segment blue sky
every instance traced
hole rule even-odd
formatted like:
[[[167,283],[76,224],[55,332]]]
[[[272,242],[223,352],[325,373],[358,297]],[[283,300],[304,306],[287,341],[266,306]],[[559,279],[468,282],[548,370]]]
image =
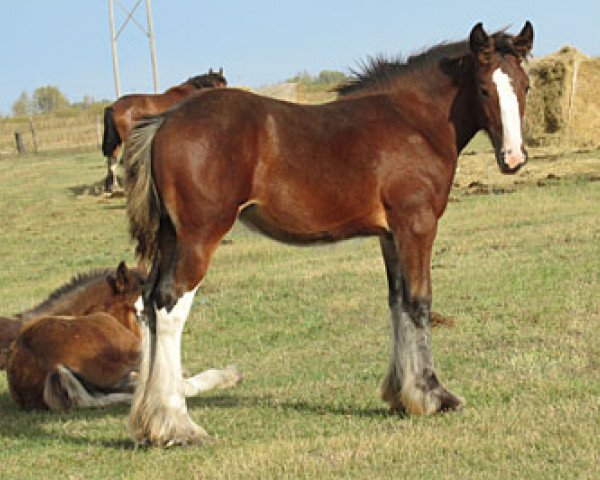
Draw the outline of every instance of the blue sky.
[[[230,84],[255,87],[284,80],[303,70],[315,74],[324,69],[347,70],[369,55],[380,53],[388,55],[409,54],[444,40],[458,40],[466,38],[472,26],[480,20],[489,31],[508,26],[516,33],[528,18],[534,25],[536,36],[533,55],[538,56],[553,52],[567,43],[590,55],[600,55],[600,1],[476,0],[458,1],[320,0],[288,1],[192,0],[152,0],[159,74],[159,87],[163,90],[211,67],[223,67]],[[22,91],[33,92],[38,86],[55,85],[72,101],[80,101],[86,94],[98,99],[115,97],[111,55],[107,0],[0,0],[0,22],[2,26],[0,92],[0,114],[9,114],[13,103]],[[134,25],[129,24],[119,39],[118,47],[122,93],[152,91],[150,58],[147,40]],[[116,24],[120,25],[124,17],[115,0]],[[136,17],[145,23],[145,9],[143,0]],[[120,0],[125,5],[133,6],[136,0]]]

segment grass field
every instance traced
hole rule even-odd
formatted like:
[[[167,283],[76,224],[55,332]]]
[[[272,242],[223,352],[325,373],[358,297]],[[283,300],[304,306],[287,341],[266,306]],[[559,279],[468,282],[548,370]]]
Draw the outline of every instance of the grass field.
[[[231,391],[209,392],[188,402],[191,416],[217,438],[213,444],[201,448],[133,449],[125,428],[127,407],[56,414],[20,411],[10,399],[4,374],[0,372],[0,479],[190,478],[272,479],[485,478],[600,478],[600,184],[593,175],[549,177],[542,188],[534,182],[520,182],[511,194],[472,195],[457,190],[441,223],[433,257],[434,310],[455,319],[454,326],[433,329],[433,351],[442,380],[468,402],[463,412],[424,418],[389,416],[379,397],[379,386],[387,367],[389,344],[385,277],[376,239],[354,240],[328,247],[294,248],[274,243],[236,226],[216,254],[207,277],[200,289],[184,334],[184,366],[189,372],[236,363],[245,375],[244,382]],[[133,246],[128,239],[123,200],[78,194],[104,177],[105,164],[98,152],[16,158],[0,160],[0,259],[0,314],[10,314],[34,305],[76,273],[99,267],[114,267],[122,259],[133,262]],[[590,153],[567,157],[573,165],[590,160]],[[495,161],[488,156],[490,172]]]

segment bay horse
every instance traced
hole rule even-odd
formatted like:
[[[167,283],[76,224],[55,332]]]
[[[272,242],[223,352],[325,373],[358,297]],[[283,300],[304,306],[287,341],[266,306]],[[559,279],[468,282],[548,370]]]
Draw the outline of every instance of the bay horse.
[[[204,89],[211,88],[223,88],[227,86],[227,82],[221,67],[217,73],[211,69],[205,74],[192,77],[180,84],[170,88],[161,94],[130,94],[119,97],[116,101],[106,108],[104,112],[104,131],[102,143],[103,154],[107,159],[108,172],[105,181],[105,191],[112,191],[117,185],[116,169],[117,159],[121,144],[127,137],[136,123],[145,117],[163,113],[177,103]]]
[[[77,407],[100,407],[131,400],[139,368],[142,338],[137,319],[137,310],[141,308],[140,295],[147,275],[140,268],[128,269],[122,261],[115,271],[101,270],[78,276],[55,292],[39,306],[18,315],[4,332],[4,338],[14,334],[7,355],[6,369],[11,396],[20,407],[27,409],[49,409],[62,411]],[[221,370],[211,369],[185,380],[185,394],[189,396],[214,388],[223,388],[235,385],[241,378],[234,366]],[[15,334],[14,325],[19,327]]]
[[[518,35],[486,32],[481,23],[475,25],[466,41],[440,44],[403,62],[373,61],[347,85],[340,87],[341,97],[323,105],[299,105],[271,99],[236,89],[208,90],[166,114],[146,121],[135,130],[125,148],[125,184],[130,231],[140,257],[153,263],[143,294],[145,324],[150,339],[142,353],[142,365],[129,419],[129,431],[136,443],[161,446],[203,442],[209,435],[189,417],[185,402],[180,361],[181,336],[197,287],[206,273],[213,251],[237,218],[270,237],[291,244],[335,242],[357,236],[378,235],[387,274],[392,344],[389,366],[381,394],[392,410],[421,415],[460,409],[465,402],[443,386],[434,367],[429,330],[432,295],[430,270],[431,254],[438,223],[446,207],[460,152],[480,129],[486,131],[494,146],[497,163],[502,173],[514,173],[527,162],[521,129],[528,79],[522,65],[533,45],[533,26],[527,21]]]

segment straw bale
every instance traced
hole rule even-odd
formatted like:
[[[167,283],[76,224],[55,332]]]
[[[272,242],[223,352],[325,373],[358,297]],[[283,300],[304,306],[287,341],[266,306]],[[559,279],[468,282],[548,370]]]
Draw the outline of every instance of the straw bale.
[[[567,46],[555,53],[532,61],[529,66],[531,89],[528,96],[525,123],[525,136],[528,144],[537,145],[600,146],[600,97],[599,93],[600,71],[600,59],[592,59],[574,48]]]

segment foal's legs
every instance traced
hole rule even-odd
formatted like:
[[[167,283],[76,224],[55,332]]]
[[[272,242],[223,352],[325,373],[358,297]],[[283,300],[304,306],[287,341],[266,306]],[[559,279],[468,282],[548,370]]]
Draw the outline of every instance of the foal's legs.
[[[413,414],[428,414],[440,411],[460,408],[463,402],[443,387],[438,380],[434,367],[430,344],[429,323],[431,304],[430,269],[430,257],[437,224],[435,216],[428,209],[423,209],[402,220],[393,229],[394,233],[381,236],[380,241],[385,263],[389,289],[389,305],[392,328],[392,345],[389,369],[382,387],[382,397],[394,411],[407,411]]]
[[[185,237],[177,236],[170,222],[161,225],[158,256],[150,276],[152,281],[145,299],[145,312],[150,317],[143,333],[142,358],[139,381],[134,397],[129,423],[129,430],[136,443],[163,446],[178,444],[201,443],[209,438],[208,434],[189,417],[184,396],[195,386],[183,381],[181,363],[181,341],[183,328],[189,313],[197,287],[206,272],[210,258],[215,247],[236,218],[234,213],[229,224],[217,226],[202,234]],[[206,382],[217,383],[223,379],[200,378]]]

